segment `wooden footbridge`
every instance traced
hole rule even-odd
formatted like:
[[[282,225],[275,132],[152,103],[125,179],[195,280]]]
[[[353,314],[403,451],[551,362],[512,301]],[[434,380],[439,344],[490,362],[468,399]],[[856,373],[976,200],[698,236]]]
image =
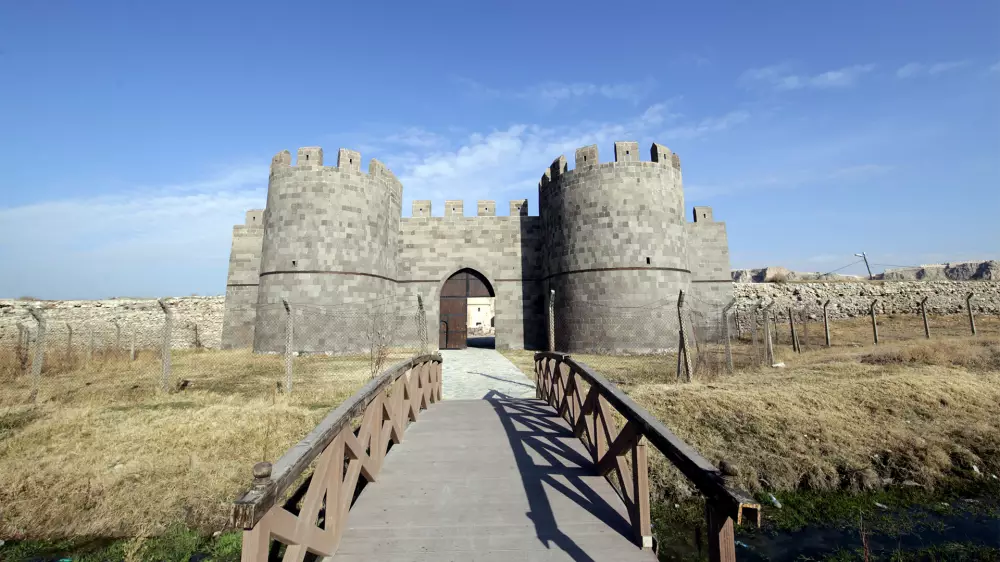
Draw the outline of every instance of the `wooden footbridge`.
[[[509,560],[654,561],[647,462],[648,447],[657,449],[692,482],[706,498],[707,548],[711,560],[735,561],[733,527],[746,513],[759,522],[760,506],[728,484],[725,475],[604,378],[568,355],[548,352],[535,354],[536,399],[513,398],[493,392],[481,400],[441,401],[441,355],[422,355],[390,368],[330,414],[305,438],[275,462],[254,465],[254,485],[233,504],[232,524],[244,530],[242,561],[299,561],[324,557],[337,561],[504,561]]]

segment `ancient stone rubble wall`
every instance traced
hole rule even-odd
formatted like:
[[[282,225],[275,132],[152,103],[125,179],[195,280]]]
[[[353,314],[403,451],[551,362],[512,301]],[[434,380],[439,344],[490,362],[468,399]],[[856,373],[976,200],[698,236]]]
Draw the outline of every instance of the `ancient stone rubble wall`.
[[[879,298],[881,305],[879,313],[892,314],[919,313],[918,302],[928,296],[927,309],[930,315],[965,313],[965,295],[974,292],[972,303],[976,313],[1000,315],[1000,281],[878,281],[872,282],[732,284],[737,307],[742,310],[773,302],[780,316],[790,306],[796,309],[809,305],[819,311],[827,298],[831,301],[828,311],[831,318],[866,317],[872,299]],[[110,299],[106,300],[34,301],[0,299],[0,347],[13,345],[17,337],[17,324],[22,323],[34,335],[37,324],[30,315],[29,308],[41,308],[46,321],[49,341],[65,344],[68,336],[67,322],[72,328],[74,347],[87,345],[90,329],[94,330],[98,346],[111,345],[115,337],[114,320],[120,320],[122,344],[127,346],[132,330],[136,331],[137,348],[154,348],[160,346],[164,316],[155,299]],[[194,327],[198,326],[198,337],[204,348],[220,348],[225,296],[198,297],[194,296],[164,299],[174,312],[173,348],[191,348],[196,345]],[[540,324],[545,320],[539,316],[536,321]]]
[[[155,299],[123,299],[101,300],[35,301],[0,299],[0,348],[16,345],[18,332],[17,323],[22,323],[34,337],[38,325],[28,311],[33,308],[40,309],[46,322],[47,345],[66,346],[72,329],[72,343],[74,348],[88,346],[91,330],[94,334],[96,348],[112,347],[117,340],[123,348],[128,348],[134,330],[137,349],[159,348],[162,341],[164,314]],[[172,348],[193,348],[199,344],[206,348],[220,348],[221,342],[225,296],[203,297],[194,296],[164,299],[173,313]],[[120,336],[115,324],[116,319],[120,328]]]
[[[828,314],[833,318],[866,317],[873,299],[879,299],[878,312],[884,314],[896,314],[919,313],[919,304],[923,297],[928,297],[926,306],[928,314],[942,315],[964,312],[966,295],[971,291],[975,295],[972,301],[973,310],[978,313],[991,314],[1000,314],[1000,281],[867,281],[863,282],[803,283],[737,283],[733,285],[737,308],[746,309],[773,302],[780,317],[789,306],[797,310],[810,305],[821,311],[823,303],[829,300]]]

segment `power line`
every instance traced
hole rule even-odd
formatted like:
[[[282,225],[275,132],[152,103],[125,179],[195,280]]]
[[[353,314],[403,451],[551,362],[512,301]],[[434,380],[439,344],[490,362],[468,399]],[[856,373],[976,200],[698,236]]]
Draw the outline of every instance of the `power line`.
[[[858,260],[856,261],[851,263],[844,266],[831,271],[824,274],[822,275],[829,275],[837,272],[857,264],[862,262],[865,260]]]

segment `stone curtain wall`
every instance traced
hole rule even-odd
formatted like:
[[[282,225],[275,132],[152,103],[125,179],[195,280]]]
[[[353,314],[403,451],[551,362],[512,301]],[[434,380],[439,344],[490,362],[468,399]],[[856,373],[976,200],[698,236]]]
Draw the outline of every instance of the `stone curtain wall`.
[[[872,299],[878,298],[880,302],[879,313],[890,314],[919,314],[919,301],[928,296],[927,313],[936,315],[961,313],[965,311],[965,297],[970,292],[976,293],[972,302],[975,313],[1000,314],[1000,281],[877,281],[872,282],[798,283],[734,283],[734,294],[739,308],[750,308],[763,301],[765,305],[776,301],[775,309],[780,317],[789,306],[798,309],[808,305],[815,306],[820,311],[823,303],[829,299],[828,313],[831,318],[867,317]]]
[[[141,349],[159,347],[161,343],[164,314],[155,299],[119,299],[84,301],[33,301],[0,299],[0,347],[12,347],[17,343],[17,323],[21,322],[34,334],[38,325],[29,314],[29,308],[41,308],[47,324],[47,339],[50,345],[64,343],[68,337],[67,322],[72,326],[74,347],[83,348],[89,344],[89,330],[93,328],[98,346],[110,344],[114,331],[114,320],[118,319],[122,328],[121,341],[124,348],[128,347],[133,327],[136,334],[136,348]],[[223,321],[224,297],[182,297],[164,299],[173,312],[172,344],[173,348],[195,348],[194,324],[198,326],[198,337],[203,347],[216,349],[220,347]]]
[[[919,313],[917,303],[925,296],[929,297],[927,305],[928,313],[936,315],[963,313],[966,295],[971,291],[975,293],[973,304],[977,313],[1000,314],[1000,281],[887,281],[879,282],[797,283],[733,283],[737,306],[742,309],[754,306],[764,298],[765,304],[773,300],[780,315],[789,305],[796,309],[808,304],[820,307],[826,299],[830,299],[829,313],[831,318],[866,317],[872,298],[879,298],[888,314]],[[87,328],[92,326],[107,330],[117,317],[121,320],[123,345],[127,345],[131,327],[137,327],[137,348],[159,347],[164,316],[155,299],[118,299],[87,301],[31,301],[0,299],[0,347],[16,344],[17,323],[22,322],[34,334],[37,325],[29,313],[29,308],[43,308],[51,341],[64,341],[67,321],[74,327],[74,346],[87,346]],[[193,325],[197,324],[202,345],[207,348],[219,348],[223,322],[224,296],[208,297],[182,297],[165,299],[174,313],[173,345],[176,349],[194,347]],[[436,332],[431,332],[431,345],[436,345]],[[544,331],[544,318],[539,318],[540,331]]]

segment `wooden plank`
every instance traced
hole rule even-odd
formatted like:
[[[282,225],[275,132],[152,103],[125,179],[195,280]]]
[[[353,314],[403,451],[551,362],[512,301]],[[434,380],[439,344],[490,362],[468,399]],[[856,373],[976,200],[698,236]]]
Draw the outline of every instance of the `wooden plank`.
[[[599,474],[606,475],[618,465],[614,459],[624,454],[638,441],[637,426],[630,420],[618,435],[602,457],[597,463],[596,467]]]
[[[497,399],[493,400],[447,400],[421,416],[420,422],[407,431],[407,446],[388,456],[378,485],[367,487],[350,511],[347,527],[334,560],[377,562],[429,562],[443,560],[491,562],[520,561],[576,561],[655,562],[655,554],[636,546],[626,508],[605,479],[592,473],[592,464],[581,442],[572,435],[568,422],[554,417],[554,411],[538,399]],[[536,449],[536,426],[547,426],[547,442],[563,453],[553,455],[550,448]]]
[[[255,485],[233,503],[230,521],[235,528],[250,529],[257,523],[313,461],[323,452],[350,421],[364,410],[367,406],[383,389],[415,366],[428,362],[442,362],[440,354],[417,356],[391,367],[369,383],[325,417],[308,435],[290,449],[273,465],[270,478],[259,485]]]

